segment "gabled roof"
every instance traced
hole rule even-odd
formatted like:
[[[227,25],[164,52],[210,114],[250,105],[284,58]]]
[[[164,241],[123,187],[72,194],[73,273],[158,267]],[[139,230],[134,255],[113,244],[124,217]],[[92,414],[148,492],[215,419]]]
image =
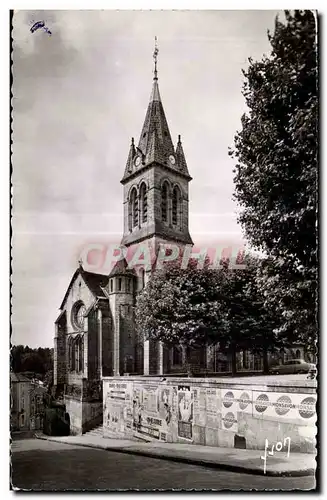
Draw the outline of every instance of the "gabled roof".
[[[61,312],[57,318],[55,322],[55,324],[59,323],[61,319],[66,313],[67,312],[63,310],[62,312],[61,310]]]
[[[135,273],[133,269],[128,269],[128,264],[125,258],[124,259],[117,261],[115,265],[111,271],[109,275],[109,278],[111,278],[118,275],[126,275],[135,276]]]
[[[71,280],[60,307],[60,309],[63,309],[64,304],[72,286],[75,281],[80,274],[84,281],[92,293],[96,298],[101,297],[99,298],[104,298],[105,296],[101,287],[107,286],[108,280],[108,276],[102,274],[92,273],[84,270],[81,265],[75,272]]]
[[[104,297],[103,291],[101,287],[106,286],[108,282],[108,276],[106,275],[93,273],[86,271],[82,270],[82,276],[87,285],[92,292],[96,297]]]

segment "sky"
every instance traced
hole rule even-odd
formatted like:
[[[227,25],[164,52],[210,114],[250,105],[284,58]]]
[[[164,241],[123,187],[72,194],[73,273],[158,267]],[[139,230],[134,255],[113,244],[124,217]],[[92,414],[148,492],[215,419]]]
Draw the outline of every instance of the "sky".
[[[259,61],[270,49],[266,30],[273,30],[276,11],[127,11],[20,11],[13,18],[13,71],[12,222],[12,344],[53,347],[54,322],[59,313],[59,307],[79,260],[82,249],[91,245],[120,243],[123,230],[123,188],[120,183],[126,163],[132,135],[138,143],[152,87],[154,38],[158,38],[158,72],[160,93],[174,145],[180,133],[190,174],[193,178],[190,184],[190,232],[195,244],[222,243],[242,245],[242,229],[237,223],[237,207],[233,199],[233,161],[228,155],[236,131],[240,129],[240,118],[246,110],[241,90],[243,81],[242,68],[246,69],[249,56]],[[41,19],[52,34],[40,29],[32,33],[29,28]]]

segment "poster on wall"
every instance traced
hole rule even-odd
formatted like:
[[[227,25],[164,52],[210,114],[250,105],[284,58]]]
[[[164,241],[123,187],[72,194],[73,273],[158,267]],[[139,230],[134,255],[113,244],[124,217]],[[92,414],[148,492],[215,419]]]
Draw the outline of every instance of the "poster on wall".
[[[159,411],[158,390],[158,386],[148,386],[143,388],[143,404],[144,410],[148,411],[149,412],[155,413]]]
[[[158,393],[157,388],[151,387],[145,387],[141,388],[135,388],[133,395],[132,428],[134,436],[142,437],[166,441],[167,429],[167,422],[166,418],[159,418],[157,414],[153,415],[154,411],[158,412]],[[166,417],[168,411],[164,411],[164,416]],[[165,397],[162,398],[166,401]]]
[[[196,388],[198,389],[193,389],[193,399],[194,415],[193,420],[194,424],[204,427],[206,424],[206,394],[205,389],[201,388]]]
[[[193,393],[191,390],[190,386],[178,386],[178,436],[187,439],[192,440],[192,434],[193,412]]]
[[[178,389],[175,385],[172,389],[172,420],[175,422],[179,421],[178,420]]]
[[[124,431],[124,408],[122,405],[116,404],[111,404],[109,408],[107,408],[106,419],[106,425],[109,430],[115,432],[119,432],[123,433]]]
[[[113,382],[108,384],[108,397],[111,399],[122,401],[126,401],[127,385],[126,383],[121,383]]]
[[[164,388],[160,388],[159,405],[159,414],[166,424],[167,428],[168,427],[172,419],[172,388],[170,387],[166,387]]]
[[[207,420],[206,425],[210,428],[216,429],[218,426],[218,418],[219,406],[219,402],[218,397],[219,399],[218,389],[212,388],[207,388],[206,391],[206,410]]]
[[[126,385],[125,395],[125,399],[127,404],[128,405],[132,406],[133,392],[133,382],[127,382]]]

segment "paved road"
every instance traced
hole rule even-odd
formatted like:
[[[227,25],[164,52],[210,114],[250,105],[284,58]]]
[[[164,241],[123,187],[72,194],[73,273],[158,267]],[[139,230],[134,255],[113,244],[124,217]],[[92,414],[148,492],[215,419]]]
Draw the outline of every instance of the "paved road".
[[[203,467],[171,462],[165,460],[136,456],[96,449],[87,448],[34,439],[27,439],[12,442],[12,483],[15,488],[49,491],[58,490],[78,490],[82,489],[91,490],[119,490],[135,489],[146,490],[160,489],[167,490],[176,489],[219,490],[223,489],[246,490],[256,489],[261,490],[267,489],[290,490],[294,489],[307,490],[315,488],[315,481],[313,477],[288,478],[277,478],[227,472]]]

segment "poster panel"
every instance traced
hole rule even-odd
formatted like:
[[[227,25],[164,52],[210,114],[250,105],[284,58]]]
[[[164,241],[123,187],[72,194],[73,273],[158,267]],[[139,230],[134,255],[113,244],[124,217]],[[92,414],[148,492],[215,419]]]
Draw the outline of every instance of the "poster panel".
[[[173,391],[172,387],[161,387],[159,390],[159,416],[166,422],[167,428],[170,424],[172,419],[172,409]]]
[[[193,393],[191,390],[190,386],[178,386],[178,436],[192,441],[192,434],[193,412]]]
[[[288,421],[300,420],[306,425],[314,425],[316,418],[316,405],[317,399],[315,395],[311,394],[285,393],[277,392],[253,391],[253,415],[268,419],[271,418]]]
[[[178,387],[176,386],[175,385],[172,389],[172,420],[175,422],[179,421],[178,420]]]
[[[111,403],[107,408],[106,416],[106,420],[105,424],[108,429],[113,432],[124,433],[124,405],[117,403]]]
[[[143,400],[143,404],[144,410],[149,411],[147,412],[157,413],[159,410],[158,391],[158,387],[156,386],[144,386],[143,389],[143,394],[142,396]]]
[[[193,389],[193,403],[194,415],[193,420],[196,425],[204,427],[206,424],[206,392],[205,388],[197,388]]]
[[[215,429],[218,427],[219,400],[219,390],[214,388],[206,388],[206,413],[207,419],[206,423],[207,427]]]
[[[110,382],[108,385],[108,398],[114,400],[121,401],[125,401],[126,399],[127,385],[126,383],[114,382]]]

